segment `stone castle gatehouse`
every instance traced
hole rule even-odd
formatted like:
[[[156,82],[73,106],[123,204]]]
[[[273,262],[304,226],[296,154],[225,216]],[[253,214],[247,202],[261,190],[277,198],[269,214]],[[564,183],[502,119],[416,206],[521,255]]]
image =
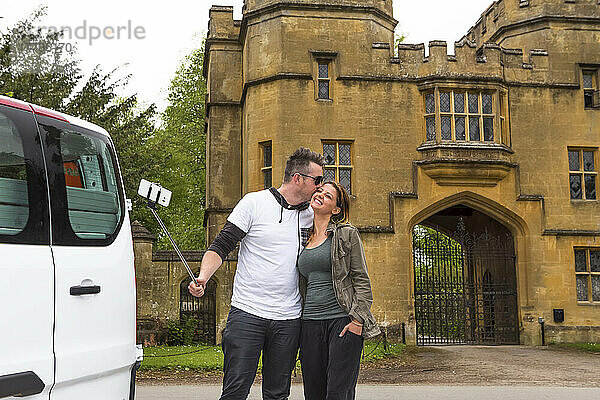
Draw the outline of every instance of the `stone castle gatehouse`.
[[[233,20],[233,7],[212,6],[203,68],[208,81],[207,114],[207,240],[214,238],[242,194],[281,184],[286,157],[301,145],[323,153],[327,158],[326,177],[338,179],[352,194],[351,221],[361,230],[373,287],[375,316],[390,334],[404,332],[408,343],[540,344],[543,318],[546,341],[600,341],[600,206],[597,196],[600,131],[600,5],[598,0],[499,0],[488,6],[474,26],[449,50],[446,42],[431,41],[426,54],[424,44],[394,44],[394,20],[391,0],[245,0],[242,21]],[[234,264],[216,278],[216,335],[225,322]]]

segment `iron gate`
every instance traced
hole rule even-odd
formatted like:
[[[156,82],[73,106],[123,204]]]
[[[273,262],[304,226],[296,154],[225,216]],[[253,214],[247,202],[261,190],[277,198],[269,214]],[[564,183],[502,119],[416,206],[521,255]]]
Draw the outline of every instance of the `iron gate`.
[[[518,344],[517,303],[515,260],[511,234],[493,236],[484,231],[479,234],[467,233],[460,219],[456,231],[446,235],[437,230],[417,225],[413,232],[413,246],[415,297],[415,311],[418,345],[435,344]]]
[[[200,298],[191,295],[188,290],[188,286],[190,279],[186,277],[180,284],[180,321],[184,322],[191,318],[198,319],[197,328],[194,337],[194,342],[213,345],[216,344],[216,284],[213,280],[209,280],[205,289],[205,294]]]

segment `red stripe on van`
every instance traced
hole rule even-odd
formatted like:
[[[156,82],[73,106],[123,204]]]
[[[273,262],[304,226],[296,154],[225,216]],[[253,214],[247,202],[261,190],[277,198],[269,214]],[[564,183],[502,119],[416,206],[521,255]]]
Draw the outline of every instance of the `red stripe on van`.
[[[32,112],[32,110],[29,104],[13,99],[12,99],[5,97],[0,97],[0,104],[8,106],[26,111]]]
[[[52,118],[65,122],[69,123],[70,122],[61,115],[52,111],[35,105],[31,105],[32,108],[35,114]]]

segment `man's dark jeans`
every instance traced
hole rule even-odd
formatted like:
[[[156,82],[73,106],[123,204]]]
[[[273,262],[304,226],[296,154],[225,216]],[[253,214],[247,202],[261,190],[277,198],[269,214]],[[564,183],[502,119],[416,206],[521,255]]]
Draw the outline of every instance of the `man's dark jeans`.
[[[340,339],[339,335],[345,326],[351,321],[350,317],[344,317],[335,319],[321,320],[303,320],[300,348],[300,356],[304,386],[305,400],[355,400],[355,387],[356,387],[360,364],[360,358],[363,346],[363,337],[348,331]]]
[[[259,358],[262,350],[263,354],[262,361],[262,391],[264,400],[286,400],[290,394],[291,373],[295,365],[298,348],[301,323],[299,319],[278,321],[258,317],[236,308],[232,307],[229,313],[226,327],[223,333],[222,347],[224,354],[224,367],[223,390],[220,400],[245,400],[248,395],[256,374]]]

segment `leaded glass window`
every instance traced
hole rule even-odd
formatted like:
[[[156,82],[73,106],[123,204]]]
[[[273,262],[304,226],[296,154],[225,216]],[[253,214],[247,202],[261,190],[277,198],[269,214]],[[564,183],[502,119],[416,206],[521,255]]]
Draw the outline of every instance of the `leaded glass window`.
[[[263,176],[263,185],[264,189],[269,189],[272,185],[272,141],[260,143],[260,147],[262,152],[262,158],[263,164],[261,168],[261,172]]]
[[[586,272],[587,270],[587,252],[586,250],[582,250],[576,249],[575,252],[575,266],[576,272]]]
[[[584,171],[594,171],[594,153],[591,151],[583,151],[583,157]]]
[[[425,106],[426,114],[430,114],[435,113],[435,98],[433,93],[429,93],[425,95]]]
[[[578,249],[574,249],[575,257],[576,289],[577,297],[577,301],[582,302],[600,302],[600,248],[580,248]]]
[[[435,117],[427,117],[426,120],[426,137],[427,141],[435,141],[436,137],[435,126]]]
[[[342,165],[351,165],[351,160],[350,145],[348,144],[339,144],[339,164]]]
[[[492,95],[490,94],[482,94],[482,113],[485,114],[491,114],[493,113],[492,100]]]
[[[582,81],[584,93],[584,107],[589,108],[597,107],[599,105],[594,103],[594,94],[598,89],[598,74],[597,70],[583,70],[583,77]]]
[[[329,81],[323,81],[319,80],[319,99],[329,99]]]
[[[469,137],[470,141],[480,141],[479,119],[478,115],[474,117],[470,115],[469,120]]]
[[[594,169],[596,164],[595,159],[597,151],[589,149],[568,149],[569,179],[570,199],[597,200],[596,186],[597,188],[597,171]]]
[[[492,141],[494,140],[493,127],[493,118],[492,118],[487,117],[483,118],[483,123],[484,141]]]
[[[499,111],[500,133],[500,138],[501,142],[505,144],[510,145],[510,137],[507,120],[508,109],[507,96],[503,93],[499,93]]]
[[[326,64],[322,64],[320,62],[318,67],[319,69],[319,78],[329,78],[329,65],[325,63]]]
[[[425,131],[426,141],[433,142],[437,140],[436,135],[436,112],[435,95],[432,91],[424,95],[425,122]]]
[[[352,191],[352,172],[353,168],[352,159],[352,142],[334,141],[323,141],[323,154],[325,159],[324,174],[324,179],[338,181],[351,195]]]
[[[424,94],[425,122],[425,136],[427,141],[477,141],[494,142],[499,141],[508,142],[508,138],[496,136],[496,124],[495,98],[502,95],[504,103],[500,102],[500,106],[504,107],[499,115],[501,133],[506,129],[506,116],[507,112],[505,94],[496,92],[466,92],[438,89]],[[439,128],[439,136],[436,135]]]
[[[272,147],[270,143],[268,144],[263,144],[263,167],[271,167],[272,165]]]
[[[570,177],[570,195],[571,199],[582,199],[582,192],[581,188],[582,186],[581,179],[581,175],[575,174],[571,174]]]
[[[448,92],[440,92],[440,112],[447,113],[451,112],[450,111],[450,93]]]
[[[330,76],[330,62],[320,61],[318,64],[318,99],[326,100],[330,100],[330,85],[331,81]]]
[[[441,119],[441,139],[444,140],[452,140],[452,120],[450,116],[442,116]]]
[[[569,170],[574,171],[578,171],[580,170],[579,157],[579,152],[577,151],[570,151],[568,152],[569,160]]]
[[[590,250],[590,268],[591,272],[600,272],[600,250]]]
[[[454,92],[454,112],[457,113],[464,113],[465,109],[464,107],[465,105],[465,97],[464,93],[460,93]]]
[[[584,177],[585,183],[584,181],[585,187],[585,198],[589,200],[595,200],[596,198],[596,186],[595,184],[596,178],[594,175],[590,175],[586,174]]]
[[[333,143],[326,143],[324,144],[323,145],[323,155],[325,159],[325,164],[328,165],[334,165],[335,163],[336,149],[336,145]]]
[[[351,182],[351,170],[349,169],[340,169],[339,172],[339,182],[350,194]]]
[[[325,168],[324,171],[324,180],[327,181],[334,181],[335,179],[335,169],[327,168]]]
[[[595,302],[599,302],[600,300],[600,276],[591,276],[592,290],[592,301]]]
[[[589,71],[584,71],[583,76],[583,88],[586,89],[593,89],[593,72]]]
[[[270,169],[263,171],[264,179],[264,183],[263,181],[264,187],[266,190],[272,186],[272,170]]]
[[[478,114],[479,112],[479,105],[478,107],[479,101],[479,94],[473,93],[469,93],[468,96],[468,110],[470,114]]]
[[[588,301],[589,296],[588,291],[588,281],[587,276],[581,275],[576,276],[577,282],[577,301]]]
[[[465,118],[466,117],[463,116],[459,117],[455,117],[455,126],[456,140],[459,140],[464,141],[466,138],[465,122]]]

